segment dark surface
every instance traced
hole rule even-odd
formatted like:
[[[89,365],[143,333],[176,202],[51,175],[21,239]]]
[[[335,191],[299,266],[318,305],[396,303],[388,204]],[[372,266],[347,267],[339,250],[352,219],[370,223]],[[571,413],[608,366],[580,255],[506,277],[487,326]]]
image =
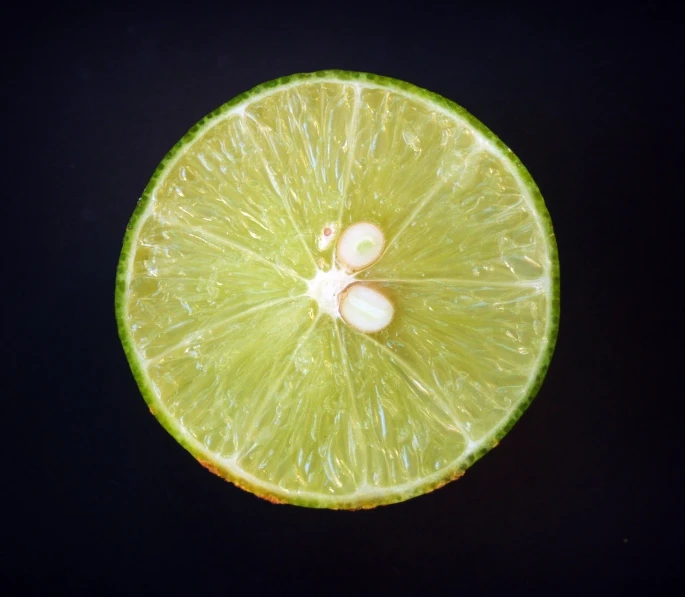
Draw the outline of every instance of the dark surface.
[[[649,10],[585,11],[563,14],[499,12],[491,8],[487,14],[425,12],[395,25],[356,11],[324,16],[247,9],[169,18],[136,12],[89,17],[74,10],[6,27],[3,94],[8,101],[4,158],[5,274],[7,385],[2,397],[8,466],[0,593],[221,594],[298,586],[303,593],[385,587],[400,592],[443,588],[477,593],[492,589],[588,589],[666,585],[682,579],[682,460],[675,449],[682,424],[673,411],[682,398],[682,383],[674,385],[683,351],[663,344],[662,331],[676,332],[675,283],[682,271],[666,262],[680,233],[667,233],[675,199],[683,200],[682,165],[675,154],[683,96],[675,91],[682,69],[674,16]],[[562,319],[557,349],[546,381],[536,401],[503,442],[456,483],[406,503],[358,513],[318,511],[268,504],[204,471],[150,416],[132,377],[118,339],[113,311],[114,275],[126,223],[152,171],[168,149],[202,116],[244,90],[277,76],[327,68],[362,70],[400,78],[444,95],[467,108],[516,152],[542,189],[558,236],[562,276]]]

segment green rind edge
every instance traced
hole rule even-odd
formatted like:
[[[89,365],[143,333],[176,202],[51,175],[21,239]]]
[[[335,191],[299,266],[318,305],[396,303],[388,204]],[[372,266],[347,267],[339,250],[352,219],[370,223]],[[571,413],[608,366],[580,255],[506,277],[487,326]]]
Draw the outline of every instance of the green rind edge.
[[[338,70],[326,70],[309,73],[298,73],[265,82],[237,96],[208,114],[189,129],[164,157],[148,182],[128,224],[116,273],[115,302],[115,314],[120,339],[134,377],[151,412],[169,433],[206,468],[239,487],[273,503],[284,503],[306,507],[353,510],[370,508],[404,501],[430,492],[459,477],[504,437],[530,405],[538,393],[545,379],[558,338],[560,306],[560,271],[557,245],[550,216],[539,189],[528,171],[515,154],[486,126],[458,104],[436,93],[394,78],[369,73]],[[495,429],[480,449],[438,479],[404,492],[391,493],[370,499],[363,496],[349,500],[329,500],[323,494],[319,500],[289,494],[273,495],[222,467],[205,461],[203,455],[184,439],[171,418],[159,410],[152,390],[136,356],[132,338],[125,321],[126,271],[137,222],[145,210],[158,180],[180,150],[190,142],[213,120],[235,106],[272,88],[296,82],[313,81],[322,79],[369,82],[380,86],[401,90],[429,100],[458,115],[495,145],[515,167],[519,176],[527,188],[539,216],[550,248],[551,282],[550,290],[552,303],[550,310],[551,318],[546,348],[540,359],[540,366],[527,396],[503,423]]]

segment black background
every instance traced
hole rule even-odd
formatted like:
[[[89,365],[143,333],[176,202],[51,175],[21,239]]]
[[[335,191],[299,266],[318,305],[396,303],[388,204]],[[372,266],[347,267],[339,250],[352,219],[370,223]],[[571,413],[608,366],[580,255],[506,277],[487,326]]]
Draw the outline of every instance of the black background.
[[[664,343],[663,330],[675,337],[679,316],[676,242],[683,234],[667,231],[683,194],[680,126],[682,59],[675,16],[654,8],[529,9],[452,4],[448,13],[431,4],[404,9],[345,5],[338,8],[232,8],[228,2],[217,9],[201,4],[168,14],[134,8],[101,14],[76,6],[50,14],[28,5],[24,21],[5,18],[3,95],[6,99],[3,169],[6,380],[2,409],[6,464],[0,593],[224,594],[295,588],[306,594],[386,588],[400,594],[440,589],[477,594],[505,589],[571,591],[647,586],[664,588],[683,579],[682,459],[678,455],[680,421],[673,410],[682,399],[682,384],[674,385],[683,351]],[[397,77],[442,94],[467,108],[515,151],[541,187],[557,232],[562,272],[562,320],[556,353],[538,399],[505,439],[458,482],[403,504],[355,513],[312,510],[268,504],[204,471],[150,416],[131,375],[117,336],[113,310],[114,275],[126,223],[151,173],[168,149],[202,116],[239,93],[274,77],[328,68],[359,70]]]

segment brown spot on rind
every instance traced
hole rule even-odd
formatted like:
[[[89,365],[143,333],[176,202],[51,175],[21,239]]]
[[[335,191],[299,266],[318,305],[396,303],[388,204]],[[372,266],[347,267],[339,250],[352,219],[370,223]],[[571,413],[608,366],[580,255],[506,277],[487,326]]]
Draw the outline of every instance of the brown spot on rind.
[[[198,460],[198,461],[201,465],[212,473],[222,478],[224,478],[219,469],[218,469],[212,464],[206,461],[202,460]]]
[[[434,486],[427,491],[427,493],[438,489],[460,478],[464,475],[464,471],[458,471],[450,477],[448,477],[440,481]]]
[[[259,497],[273,504],[283,505],[289,503],[285,500],[281,499],[274,496],[268,495],[257,494],[258,496]]]
[[[198,459],[199,463],[210,472],[216,475],[222,479],[234,485],[240,489],[267,501],[274,504],[288,504],[288,501],[271,495],[257,493],[254,489],[224,475],[221,470],[216,467],[211,463],[207,461]]]

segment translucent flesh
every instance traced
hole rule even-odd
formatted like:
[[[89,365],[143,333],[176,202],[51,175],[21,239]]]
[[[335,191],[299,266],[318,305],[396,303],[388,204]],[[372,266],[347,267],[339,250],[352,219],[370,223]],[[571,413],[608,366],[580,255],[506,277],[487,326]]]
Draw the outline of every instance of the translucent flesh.
[[[277,89],[216,120],[182,151],[159,181],[132,247],[125,318],[143,370],[159,405],[215,462],[279,495],[353,496],[420,485],[475,453],[525,398],[548,341],[551,258],[545,232],[521,182],[495,149],[467,123],[423,99],[391,89],[343,81],[315,81]],[[376,334],[362,334],[319,310],[315,300],[307,296],[307,281],[334,264],[334,242],[321,252],[317,242],[326,226],[333,224],[338,231],[359,220],[377,224],[387,241],[380,259],[356,277],[382,289],[396,307],[390,327]]]

